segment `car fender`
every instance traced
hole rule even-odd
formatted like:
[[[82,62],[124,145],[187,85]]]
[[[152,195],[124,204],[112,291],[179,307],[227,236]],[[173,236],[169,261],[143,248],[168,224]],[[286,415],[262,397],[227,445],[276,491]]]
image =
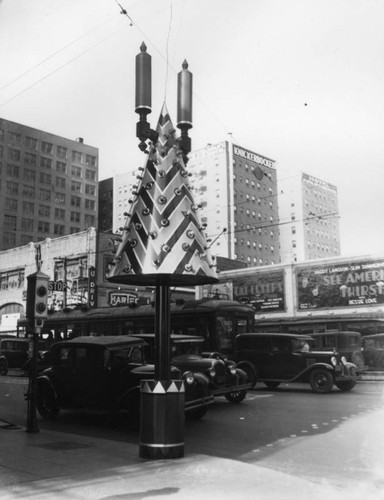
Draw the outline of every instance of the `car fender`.
[[[209,385],[209,381],[208,377],[204,374],[200,372],[194,372],[195,380],[201,384],[204,385]]]
[[[247,376],[246,372],[242,369],[240,368],[236,368],[236,373],[237,377],[242,378],[240,379],[245,379]]]
[[[319,368],[325,369],[334,373],[334,368],[331,364],[327,363],[314,363],[306,368],[298,374],[292,379],[289,381],[293,381],[308,377],[312,371]]]
[[[51,389],[53,392],[55,399],[56,403],[58,402],[58,398],[56,389],[55,389],[54,385],[51,381],[49,377],[45,375],[40,375],[42,376],[38,376],[36,380],[36,384],[37,388],[40,384],[48,384]]]

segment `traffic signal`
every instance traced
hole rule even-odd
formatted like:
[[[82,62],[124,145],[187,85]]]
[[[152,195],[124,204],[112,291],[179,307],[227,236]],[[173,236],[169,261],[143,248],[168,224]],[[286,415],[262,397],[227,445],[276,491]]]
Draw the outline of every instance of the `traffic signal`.
[[[26,277],[28,281],[27,286],[27,294],[26,315],[35,328],[42,328],[48,313],[47,304],[49,278],[50,277],[39,271]]]

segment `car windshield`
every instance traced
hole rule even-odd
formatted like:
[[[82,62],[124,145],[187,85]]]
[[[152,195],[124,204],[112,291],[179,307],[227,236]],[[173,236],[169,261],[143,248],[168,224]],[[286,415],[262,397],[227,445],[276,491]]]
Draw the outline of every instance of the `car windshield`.
[[[313,344],[309,339],[293,339],[292,341],[293,351],[308,352],[310,351]]]
[[[172,357],[176,356],[189,355],[199,355],[200,353],[200,341],[199,343],[193,342],[176,342],[172,344]]]

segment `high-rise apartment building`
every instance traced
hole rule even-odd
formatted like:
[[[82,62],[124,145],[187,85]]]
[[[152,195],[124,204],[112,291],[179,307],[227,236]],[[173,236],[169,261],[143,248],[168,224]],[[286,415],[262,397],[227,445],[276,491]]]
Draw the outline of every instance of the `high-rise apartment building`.
[[[302,172],[298,175],[279,180],[278,184],[280,192],[279,197],[281,261],[287,263],[323,258],[328,258],[340,255],[340,238],[337,187],[325,181]]]
[[[0,250],[21,246],[31,241],[39,241],[85,230],[91,227],[97,227],[98,199],[98,149],[83,143],[83,139],[72,140],[0,118]]]
[[[280,262],[276,168],[275,161],[237,145],[225,141],[190,152],[187,170],[191,174],[190,181],[194,198],[201,208],[200,213],[202,224],[207,224],[206,233],[210,241],[212,255],[238,260],[252,266],[275,264]]]

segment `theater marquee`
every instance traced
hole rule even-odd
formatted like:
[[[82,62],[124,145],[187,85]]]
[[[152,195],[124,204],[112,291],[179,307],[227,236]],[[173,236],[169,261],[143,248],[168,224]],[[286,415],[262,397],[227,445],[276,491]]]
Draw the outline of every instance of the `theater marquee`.
[[[375,305],[384,303],[384,260],[373,260],[317,267],[308,267],[297,270],[298,310],[304,310],[350,306],[353,307]]]

